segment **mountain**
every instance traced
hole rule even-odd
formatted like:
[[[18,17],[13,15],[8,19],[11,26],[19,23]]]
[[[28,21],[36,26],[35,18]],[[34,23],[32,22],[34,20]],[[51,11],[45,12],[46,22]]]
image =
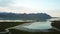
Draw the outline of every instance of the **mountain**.
[[[28,14],[24,14],[26,13],[22,14],[10,13],[1,12],[0,15],[0,20],[46,20],[51,18],[51,16],[45,13],[40,13],[34,14],[35,13]]]

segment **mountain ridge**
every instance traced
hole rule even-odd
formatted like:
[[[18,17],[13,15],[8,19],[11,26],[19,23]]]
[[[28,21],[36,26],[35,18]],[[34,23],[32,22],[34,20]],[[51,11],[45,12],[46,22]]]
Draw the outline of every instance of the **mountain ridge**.
[[[0,20],[44,20],[52,18],[51,17],[51,16],[45,13],[38,13],[34,14],[34,13],[29,14],[23,13],[25,14],[21,14],[11,13],[7,13],[3,12],[1,13],[0,14]]]

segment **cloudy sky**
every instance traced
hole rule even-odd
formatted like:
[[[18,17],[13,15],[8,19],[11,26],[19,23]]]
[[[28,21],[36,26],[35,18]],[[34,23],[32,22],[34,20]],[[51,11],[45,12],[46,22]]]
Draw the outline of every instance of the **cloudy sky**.
[[[0,12],[7,12],[20,13],[42,13],[40,12],[45,13],[46,13],[52,16],[56,17],[60,17],[60,0],[0,0]]]

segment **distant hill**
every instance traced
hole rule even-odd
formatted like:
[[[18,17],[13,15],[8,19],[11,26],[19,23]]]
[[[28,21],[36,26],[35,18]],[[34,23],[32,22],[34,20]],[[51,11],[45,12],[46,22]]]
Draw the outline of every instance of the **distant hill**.
[[[29,14],[24,14],[26,13],[22,14],[10,13],[1,12],[0,15],[0,20],[46,20],[51,18],[51,16],[45,13],[41,13],[33,14],[35,13]]]

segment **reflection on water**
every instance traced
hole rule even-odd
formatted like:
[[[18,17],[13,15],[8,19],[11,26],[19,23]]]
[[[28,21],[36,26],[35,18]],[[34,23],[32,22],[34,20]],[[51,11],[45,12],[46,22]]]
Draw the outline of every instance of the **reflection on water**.
[[[20,31],[21,29],[23,31],[24,30],[30,32],[50,32],[49,28],[50,29],[52,29],[51,23],[48,19],[48,21],[44,21],[42,23],[42,21],[40,22],[28,23],[23,24],[21,25],[18,23],[20,25],[13,27],[7,29],[17,29]],[[10,26],[12,24],[11,22]],[[56,20],[55,18],[54,20]],[[9,24],[8,22],[7,24]],[[14,24],[16,24],[15,22]],[[11,31],[12,31],[13,30],[11,30]],[[14,32],[15,32],[15,31],[14,30]]]
[[[33,31],[35,32],[41,30],[39,31],[48,32],[50,28],[51,29],[52,29],[51,22],[48,20],[43,22],[39,22],[29,23],[25,24],[16,26],[15,28],[21,30],[21,29],[24,30]],[[27,29],[23,29],[24,28],[26,28]],[[55,18],[54,20],[56,20]],[[28,25],[27,26],[27,24],[28,24]],[[21,27],[22,27],[24,27],[22,28]],[[31,30],[31,29],[32,29],[33,30]]]
[[[50,29],[51,27],[51,22],[34,22],[36,23],[31,23],[33,24],[26,26],[22,26],[30,29]]]
[[[49,31],[47,30],[52,28],[51,23],[52,22],[46,21],[44,22],[40,22],[28,23],[16,26],[17,27],[13,27],[19,30],[23,30],[31,32],[35,32],[40,31],[47,32]],[[27,24],[28,24],[28,25],[27,26]]]

